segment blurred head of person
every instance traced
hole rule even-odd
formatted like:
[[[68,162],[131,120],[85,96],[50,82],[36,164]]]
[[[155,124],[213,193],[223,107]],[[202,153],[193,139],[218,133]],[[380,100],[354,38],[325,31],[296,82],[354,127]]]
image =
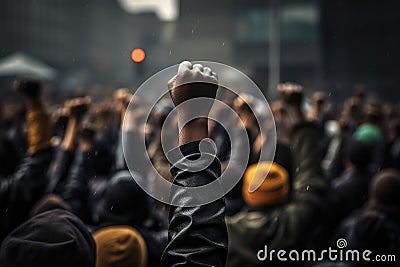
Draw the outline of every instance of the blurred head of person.
[[[63,209],[50,207],[52,204],[43,209],[48,211],[41,212],[24,223],[11,232],[4,240],[0,252],[0,265],[5,267],[24,266],[38,267],[47,266],[52,266],[67,267],[71,266],[94,267],[96,258],[96,246],[92,236],[87,229],[85,224],[77,217],[69,211]]]
[[[122,124],[122,130],[127,133],[131,132],[132,133],[136,133],[140,134],[140,137],[144,139],[145,138],[151,140],[151,133],[153,126],[147,123],[148,115],[147,110],[142,103],[137,103],[135,100],[134,104],[131,103],[127,108],[125,114],[124,120]]]
[[[317,91],[313,93],[311,97],[312,99],[313,104],[317,106],[319,108],[321,108],[326,101],[328,97],[327,93],[326,93],[322,91]]]
[[[147,263],[147,248],[144,239],[136,229],[126,226],[110,226],[102,229],[94,233],[93,236],[96,243],[97,251],[96,267],[144,267]]]
[[[247,205],[252,206],[277,206],[282,204],[289,199],[292,180],[292,157],[290,149],[285,145],[278,143],[276,150],[275,157],[273,162],[263,161],[249,166],[244,175],[243,181],[242,192],[243,197]],[[252,192],[249,190],[252,183],[261,185],[256,190]]]
[[[162,130],[164,132],[163,137],[165,142],[174,142],[175,138],[175,133],[178,133],[177,126],[177,122],[176,118],[175,113],[172,113],[174,108],[171,101],[166,99],[163,99],[157,103],[154,107],[151,113],[150,118],[150,123],[154,132],[155,141],[160,142]]]
[[[387,137],[389,142],[395,142],[400,136],[400,120],[398,119],[391,119],[393,120],[389,120],[388,125],[387,133]]]
[[[400,218],[400,172],[396,170],[392,169],[383,170],[376,174],[371,183],[370,193],[368,207],[369,210],[378,211],[393,217]]]
[[[167,117],[174,108],[171,102],[172,101],[166,100],[168,99],[164,99],[160,101],[154,106],[154,107],[151,113],[151,120],[155,127],[157,128],[161,128],[167,118]]]
[[[28,77],[17,77],[14,82],[14,87],[19,91],[27,96],[32,99],[36,99],[39,97],[41,89],[41,84],[39,80]]]
[[[233,108],[237,113],[246,128],[249,129],[253,128],[257,126],[257,120],[253,111],[254,107],[255,100],[253,96],[248,94],[242,94],[238,96],[237,96],[233,102]]]
[[[107,131],[111,126],[115,126],[118,122],[119,121],[119,117],[116,111],[115,107],[111,101],[104,101],[106,102],[102,102],[94,104],[89,113],[93,116],[94,120],[94,124],[97,132]]]
[[[30,212],[30,217],[33,217],[44,212],[56,209],[59,209],[68,211],[72,211],[70,206],[59,196],[55,194],[48,194],[43,197],[38,201],[36,203],[32,208]]]
[[[124,170],[125,171],[120,171],[114,174],[108,183],[105,193],[97,208],[96,213],[94,216],[100,225],[129,225],[135,227],[139,227],[143,226],[144,222],[149,216],[149,209],[147,195],[134,180],[136,179],[144,179],[139,173],[131,172]],[[131,176],[135,174],[135,178]]]
[[[363,107],[363,112],[365,120],[365,122],[379,125],[381,123],[383,116],[382,107],[381,103],[375,100],[369,100]]]
[[[369,169],[370,164],[372,160],[372,154],[373,150],[371,145],[365,142],[359,141],[354,139],[350,139],[346,144],[345,155],[345,159],[348,165],[360,171],[368,171]]]
[[[277,163],[264,161],[250,166],[245,172],[242,191],[243,197],[246,203],[251,206],[274,206],[282,204],[287,198],[289,191],[289,176],[287,171]],[[255,191],[251,192],[249,187],[252,184],[260,185]]]
[[[355,84],[353,88],[353,93],[354,97],[358,98],[360,101],[360,102],[365,98],[366,92],[366,88],[364,84],[362,84],[358,83],[360,84]]]
[[[385,142],[385,139],[383,134],[380,128],[374,124],[368,123],[364,123],[357,128],[353,135],[353,138],[357,140],[368,144],[372,146],[381,145]]]

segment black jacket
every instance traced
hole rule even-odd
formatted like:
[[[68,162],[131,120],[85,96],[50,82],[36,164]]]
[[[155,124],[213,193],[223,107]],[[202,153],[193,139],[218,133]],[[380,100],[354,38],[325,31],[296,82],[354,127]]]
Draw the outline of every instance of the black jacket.
[[[369,186],[371,178],[371,174],[367,172],[363,172],[356,170],[347,170],[340,176],[335,179],[331,181],[330,198],[331,205],[330,214],[331,217],[330,220],[332,224],[334,221],[339,222],[344,218],[348,216],[355,210],[360,208],[364,205],[366,201],[368,196]]]
[[[369,250],[373,253],[368,257],[374,261],[376,255],[383,255],[387,256],[391,255],[395,255],[396,261],[379,262],[379,265],[376,261],[367,262],[363,261],[350,263],[345,266],[353,267],[384,266],[391,267],[400,266],[400,219],[398,218],[390,217],[380,212],[373,211],[355,213],[346,219],[342,224],[337,233],[337,237],[333,241],[334,244],[338,238],[342,238],[346,239],[347,243],[346,249],[356,249],[359,251]]]
[[[46,177],[47,170],[51,160],[52,153],[51,149],[43,149],[31,154],[27,154],[13,175],[6,177],[0,179],[0,242],[8,232],[20,224],[28,218],[29,211],[33,205],[45,192],[47,180]]]
[[[322,174],[320,163],[321,158],[319,148],[315,140],[319,140],[320,132],[317,127],[310,123],[305,123],[296,126],[293,130],[291,141],[292,151],[296,170],[293,185],[293,194],[291,199],[287,203],[276,206],[268,206],[252,207],[248,209],[244,209],[234,216],[227,219],[229,238],[229,250],[227,266],[265,266],[263,265],[277,266],[278,262],[259,261],[257,257],[257,252],[263,249],[267,245],[269,249],[287,249],[303,247],[310,238],[311,234],[318,223],[321,215],[326,204],[326,198],[327,184]],[[283,266],[289,266],[289,262],[283,262]]]
[[[179,206],[172,206],[170,210],[169,243],[162,257],[162,266],[225,266],[227,254],[228,240],[226,225],[224,220],[225,212],[225,208],[224,199],[219,199],[211,203],[205,205],[192,207],[183,207],[186,201],[191,201],[195,196],[190,194],[184,189],[180,189],[171,195],[172,200],[181,205]],[[187,171],[187,166],[180,164],[178,169],[176,164],[172,164],[171,171],[174,178],[174,184],[186,187],[194,187],[207,184],[220,177],[221,169],[219,161],[215,158],[211,164],[203,170],[198,172],[191,172]],[[199,142],[191,142],[169,152],[170,154],[168,158],[175,158],[181,163],[181,160],[177,154],[180,150],[185,158],[191,160],[199,159],[200,154],[199,148]]]

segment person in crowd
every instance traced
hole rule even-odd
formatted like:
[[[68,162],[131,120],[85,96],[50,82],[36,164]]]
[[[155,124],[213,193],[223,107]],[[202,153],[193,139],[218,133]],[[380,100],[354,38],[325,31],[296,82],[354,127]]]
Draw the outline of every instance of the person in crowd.
[[[51,132],[51,128],[49,116],[41,99],[41,92],[40,83],[36,80],[25,78],[18,78],[15,84],[16,89],[26,97],[27,101],[27,112],[26,116],[27,124],[27,153],[22,161],[19,165],[14,173],[6,177],[0,179],[0,241],[11,230],[26,220],[30,210],[34,203],[44,194],[47,184],[46,173],[51,160],[52,152],[50,145]]]
[[[94,233],[93,237],[96,243],[96,250],[97,254],[96,261],[96,267],[147,267],[147,250],[145,241],[136,229],[125,226],[113,226],[111,227],[104,228]]]
[[[344,219],[356,210],[361,208],[366,202],[368,198],[369,186],[372,176],[370,169],[370,165],[372,161],[372,155],[373,147],[366,143],[350,138],[346,142],[346,146],[342,154],[344,158],[345,171],[336,178],[329,180],[328,203],[328,211],[324,217],[324,222],[318,228],[317,233],[319,246],[324,247],[328,246],[333,233]]]
[[[324,110],[327,98],[328,97],[326,93],[321,91],[316,91],[318,92],[313,93],[311,98],[312,102],[311,110],[310,111],[307,115],[307,119],[310,121],[314,121],[315,122],[322,127],[323,127],[327,119],[324,113],[325,110]]]
[[[380,102],[375,100],[371,100],[365,104],[363,108],[363,114],[364,116],[363,121],[354,132],[353,137],[354,139],[370,144],[373,148],[373,156],[371,166],[371,171],[375,173],[381,169],[383,162],[384,156],[383,156],[385,145],[385,139],[382,128],[383,127],[382,106]]]
[[[34,209],[37,214],[13,230],[5,239],[2,244],[0,251],[0,265],[6,267],[28,266],[33,267],[57,266],[64,267],[78,266],[83,267],[95,267],[96,259],[96,246],[93,238],[86,226],[78,217],[68,210],[68,205],[56,196],[49,196],[42,200]]]
[[[225,266],[228,244],[228,238],[225,220],[225,206],[223,198],[205,205],[189,207],[183,205],[197,197],[188,192],[184,187],[172,193],[170,199],[179,206],[171,206],[168,233],[169,242],[162,257],[162,266]],[[212,106],[204,105],[195,110],[197,118],[185,123],[194,112],[186,106],[178,106],[187,100],[198,97],[215,98],[218,87],[216,74],[208,67],[184,61],[180,64],[177,75],[172,78],[169,83],[170,94],[177,111],[179,134],[179,146],[170,152],[169,158],[177,160],[172,163],[171,172],[174,178],[174,184],[186,187],[195,187],[209,183],[217,179],[221,173],[221,165],[216,157],[211,164],[201,171],[195,172],[190,172],[187,164],[192,164],[191,161],[198,159],[200,154],[199,145],[201,140],[209,137],[207,116]],[[199,82],[193,83],[185,83],[194,80]],[[179,156],[182,152],[184,159]],[[211,145],[207,141],[205,145]]]
[[[379,262],[379,266],[398,266],[398,260],[400,256],[400,174],[397,170],[391,169],[381,170],[372,180],[368,201],[363,208],[346,219],[339,228],[336,233],[336,238],[345,238],[347,241],[347,249],[356,249],[360,251],[369,250],[372,252],[370,259],[374,259],[375,255],[395,255],[396,261]],[[377,266],[377,263],[373,261],[369,262],[364,261],[356,262],[347,262],[345,266],[353,267],[358,266]]]
[[[395,169],[400,170],[400,120],[397,118],[393,118],[389,120],[388,119],[387,132],[387,141],[384,152],[383,167],[384,168],[391,168]]]
[[[365,88],[358,86],[352,96],[344,101],[344,105],[334,105],[324,92],[311,93],[311,113],[305,114],[302,110],[303,90],[295,84],[279,85],[280,99],[271,104],[274,121],[257,103],[258,99],[248,94],[237,95],[220,87],[218,96],[239,116],[232,116],[228,108],[211,109],[208,105],[190,109],[179,104],[196,97],[216,98],[217,75],[207,67],[185,61],[179,65],[177,74],[168,83],[171,100],[159,102],[150,114],[145,111],[149,104],[144,99],[128,104],[136,97],[126,87],[102,97],[94,91],[87,94],[83,91],[73,97],[64,92],[45,104],[40,82],[30,78],[18,78],[15,83],[18,96],[22,94],[26,102],[7,96],[1,102],[0,121],[0,266],[176,266],[258,266],[268,263],[257,260],[257,253],[267,245],[269,249],[297,249],[313,247],[317,250],[327,249],[328,243],[342,237],[347,239],[350,248],[369,249],[376,254],[392,254],[399,258],[399,174],[400,142],[399,111],[396,105],[367,99]],[[178,205],[168,206],[151,199],[138,184],[145,184],[150,191],[159,189],[151,167],[155,168],[158,174],[172,183],[184,187],[196,187],[215,181],[225,170],[228,178],[237,176],[241,165],[248,169],[236,186],[222,198],[206,205],[190,207],[184,206],[198,197],[189,193],[184,188],[170,192],[170,200]],[[217,154],[210,165],[201,171],[191,173],[189,164],[196,164],[200,154],[199,142],[210,137],[216,144]],[[260,154],[267,146],[268,134],[262,136],[260,129],[271,134],[276,130],[278,142],[273,162],[259,161]],[[166,131],[167,144],[175,148],[168,153],[161,141],[161,131]],[[135,148],[145,145],[153,167],[140,150]],[[225,125],[208,119],[210,112]],[[243,124],[247,138],[238,137]],[[173,118],[168,125],[164,123],[172,111]],[[186,123],[186,119],[195,114],[200,116]],[[346,263],[339,263],[343,266],[368,266]],[[250,155],[242,153],[249,144]],[[274,267],[288,263],[271,262]],[[327,105],[331,105],[330,114],[325,113]]]
[[[233,105],[233,110],[237,113],[240,120],[233,120],[236,124],[232,131],[233,133],[229,162],[233,163],[233,167],[227,175],[232,177],[236,176],[238,172],[237,168],[240,169],[240,166],[248,167],[258,161],[260,151],[256,150],[255,145],[256,141],[260,134],[260,129],[254,111],[255,107],[254,106],[255,101],[254,97],[248,94],[241,94],[234,98]],[[243,199],[242,190],[243,176],[239,181],[225,197],[227,206],[227,215],[231,216],[237,213],[241,210],[245,203]],[[239,129],[244,128],[247,135],[247,139],[239,138]],[[249,145],[249,153],[243,153],[246,149]]]
[[[350,140],[347,145],[346,158],[346,169],[344,173],[331,181],[330,197],[332,206],[330,222],[339,221],[350,214],[355,209],[361,208],[367,199],[369,186],[372,174],[371,176],[369,167],[371,162],[372,154],[372,149],[370,145],[356,140]]]
[[[243,194],[248,208],[227,220],[229,239],[229,246],[227,266],[261,266],[267,263],[257,260],[257,252],[264,249],[265,244],[271,249],[283,249],[303,246],[313,228],[318,222],[316,218],[321,214],[326,204],[326,197],[327,185],[319,165],[321,157],[315,142],[320,136],[319,130],[312,124],[306,122],[301,108],[302,98],[302,91],[300,86],[292,84],[284,84],[279,87],[279,91],[290,115],[292,122],[291,144],[294,161],[295,174],[293,180],[293,197],[287,202],[290,183],[289,178],[289,171],[278,162],[261,162],[248,168],[245,175],[245,180],[243,184]],[[254,191],[250,191],[251,183],[262,184]],[[273,263],[275,267],[277,263]]]
[[[165,224],[159,222],[157,217],[151,216],[153,207],[149,206],[155,202],[150,202],[148,195],[138,185],[135,181],[146,179],[139,174],[132,171],[125,170],[115,173],[108,183],[97,205],[92,212],[92,216],[95,223],[94,228],[97,232],[104,228],[113,227],[129,227],[135,229],[144,240],[147,247],[146,252],[148,255],[147,266],[151,267],[160,266],[160,262],[161,256],[168,242],[168,235]]]
[[[26,109],[24,103],[15,97],[9,96],[1,102],[0,113],[0,162],[2,162],[0,169],[0,176],[5,177],[14,173],[18,165],[23,158],[26,151],[26,139],[22,129],[26,114]]]

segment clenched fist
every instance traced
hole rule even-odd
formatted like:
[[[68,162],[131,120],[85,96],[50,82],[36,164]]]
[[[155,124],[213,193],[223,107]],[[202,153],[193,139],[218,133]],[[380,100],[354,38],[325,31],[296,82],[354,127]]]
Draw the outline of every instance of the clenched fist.
[[[194,115],[207,116],[210,110],[212,105],[204,103],[198,107],[196,105],[196,110],[186,108],[178,106],[186,101],[202,97],[214,99],[218,88],[218,79],[216,74],[208,67],[204,67],[200,64],[193,64],[187,61],[183,61],[179,66],[178,73],[168,82],[168,86],[171,97],[174,104],[177,107],[178,115],[185,115],[184,112]]]
[[[281,98],[286,104],[294,106],[301,106],[301,105],[303,98],[303,91],[302,86],[292,83],[283,83],[278,85],[278,91]]]
[[[70,116],[78,120],[82,118],[82,117],[87,111],[91,103],[91,99],[88,97],[83,97],[81,98],[77,98],[69,100],[68,100],[64,103],[64,107],[68,112]]]
[[[200,64],[193,64],[187,61],[183,61],[179,66],[177,74],[168,82],[168,86],[171,98],[176,108],[178,116],[178,125],[181,130],[180,134],[180,143],[206,138],[208,136],[207,121],[203,118],[207,118],[212,106],[212,101],[216,95],[218,87],[218,76],[209,67],[205,67]],[[207,98],[207,100],[194,100],[198,98]]]

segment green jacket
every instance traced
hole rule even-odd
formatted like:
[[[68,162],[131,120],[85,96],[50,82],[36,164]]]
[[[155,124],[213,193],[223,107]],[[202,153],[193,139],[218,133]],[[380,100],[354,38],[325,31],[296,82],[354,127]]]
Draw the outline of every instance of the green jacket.
[[[226,266],[253,266],[266,265],[266,263],[257,259],[257,252],[264,249],[267,244],[269,252],[272,249],[290,249],[298,246],[306,241],[321,212],[325,208],[327,184],[321,172],[320,163],[322,156],[318,147],[318,142],[320,139],[320,132],[313,124],[307,123],[295,126],[292,133],[291,146],[295,165],[295,170],[292,199],[288,202],[279,206],[271,207],[257,207],[250,210],[244,210],[234,216],[227,219],[229,242],[228,258]]]

